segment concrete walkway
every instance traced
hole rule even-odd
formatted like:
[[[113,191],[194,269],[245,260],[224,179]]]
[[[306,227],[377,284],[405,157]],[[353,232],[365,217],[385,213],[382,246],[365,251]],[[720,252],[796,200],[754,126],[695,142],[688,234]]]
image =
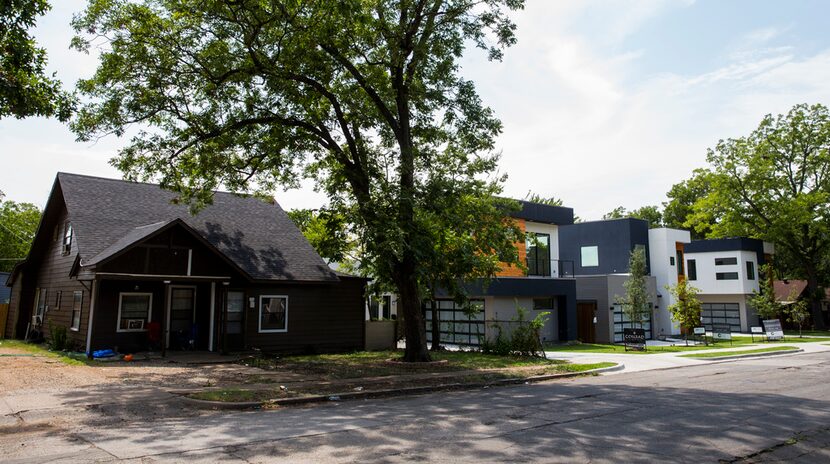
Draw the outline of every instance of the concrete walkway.
[[[756,345],[748,346],[717,348],[717,349],[648,354],[595,353],[574,351],[570,352],[560,351],[546,352],[547,358],[567,360],[576,363],[592,363],[608,361],[624,364],[625,368],[618,371],[610,372],[604,375],[614,375],[625,373],[707,364],[713,362],[694,358],[682,357],[682,355],[716,352],[752,350],[777,345],[768,345],[761,342]],[[830,346],[824,343],[816,342],[799,343],[793,339],[784,341],[780,346],[793,346],[803,349],[805,353],[813,353],[830,351]]]

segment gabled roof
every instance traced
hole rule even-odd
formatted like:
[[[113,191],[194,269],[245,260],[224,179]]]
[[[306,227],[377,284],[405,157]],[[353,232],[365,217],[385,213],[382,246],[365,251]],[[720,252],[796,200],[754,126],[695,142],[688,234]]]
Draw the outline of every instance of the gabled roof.
[[[773,288],[776,301],[783,302],[790,302],[801,297],[801,296],[807,287],[807,280],[788,280],[784,281],[780,280],[773,281]]]
[[[337,277],[310,245],[279,205],[267,203],[257,198],[221,192],[214,193],[213,202],[194,216],[190,214],[188,205],[172,203],[177,194],[161,189],[158,185],[64,173],[58,173],[58,180],[73,229],[73,241],[81,257],[80,266],[89,266],[103,261],[176,222],[184,224],[252,280],[309,281],[337,281]]]

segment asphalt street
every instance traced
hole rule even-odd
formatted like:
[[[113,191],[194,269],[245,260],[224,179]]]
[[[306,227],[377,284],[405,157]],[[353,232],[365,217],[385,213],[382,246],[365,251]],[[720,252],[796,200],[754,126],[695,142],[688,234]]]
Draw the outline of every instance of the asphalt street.
[[[818,352],[577,379],[564,381],[397,398],[335,403],[315,407],[251,411],[222,411],[168,416],[157,420],[101,419],[94,407],[69,418],[64,426],[37,429],[37,416],[23,417],[27,423],[15,433],[0,434],[0,450],[5,462],[67,462],[90,461],[177,462],[553,462],[629,463],[644,462],[769,462],[776,454],[787,453],[800,435],[812,436],[816,446],[799,448],[786,462],[830,462],[825,436],[830,432],[830,352]],[[135,407],[148,408],[139,398],[123,397]]]

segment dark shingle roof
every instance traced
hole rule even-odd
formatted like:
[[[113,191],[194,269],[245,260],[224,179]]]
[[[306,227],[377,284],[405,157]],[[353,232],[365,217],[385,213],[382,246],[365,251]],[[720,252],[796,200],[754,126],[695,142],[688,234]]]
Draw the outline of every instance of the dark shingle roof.
[[[279,205],[266,203],[256,198],[240,196],[222,192],[215,193],[212,205],[207,206],[195,216],[190,215],[188,205],[171,203],[177,195],[154,184],[140,183],[63,173],[58,173],[58,179],[74,231],[74,241],[81,256],[81,265],[93,264],[136,242],[178,219],[186,224],[254,280],[331,281],[336,281],[337,277],[314,250]]]

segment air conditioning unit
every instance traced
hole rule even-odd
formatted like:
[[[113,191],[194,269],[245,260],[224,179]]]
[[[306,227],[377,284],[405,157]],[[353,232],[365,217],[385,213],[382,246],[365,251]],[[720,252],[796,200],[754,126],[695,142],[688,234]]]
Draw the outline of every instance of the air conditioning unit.
[[[42,325],[42,316],[38,315],[34,315],[32,318],[32,326],[38,326]]]

